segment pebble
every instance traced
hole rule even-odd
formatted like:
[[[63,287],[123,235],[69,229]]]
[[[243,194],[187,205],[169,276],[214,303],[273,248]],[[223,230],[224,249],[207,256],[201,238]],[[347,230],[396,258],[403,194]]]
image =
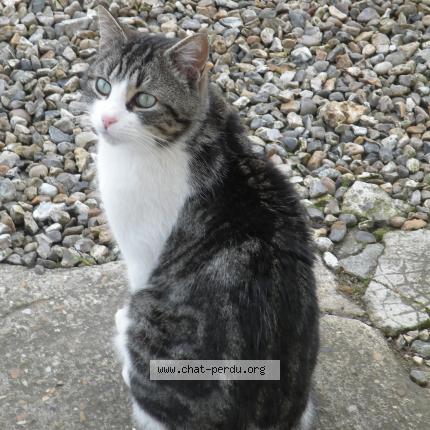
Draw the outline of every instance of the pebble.
[[[427,329],[423,329],[425,330],[420,331],[418,335],[418,338],[423,341],[428,341],[430,338],[430,331]]]
[[[106,258],[109,254],[109,250],[106,246],[102,245],[94,245],[91,250],[90,253],[93,258],[99,263],[102,263],[106,261]]]
[[[59,129],[53,126],[52,126],[50,127],[49,128],[49,135],[52,141],[52,142],[56,143],[65,142],[71,142],[72,140],[72,136],[63,132]]]
[[[282,137],[281,140],[282,144],[285,148],[286,150],[290,152],[294,152],[298,147],[299,146],[299,142],[297,138],[293,137],[287,137]]]
[[[302,116],[307,115],[311,115],[315,114],[317,110],[317,106],[315,102],[310,99],[306,98],[301,100],[300,105],[300,115]]]
[[[346,20],[348,16],[348,15],[344,13],[334,6],[329,6],[329,10],[328,8],[330,15],[342,21]]]
[[[293,129],[304,126],[303,125],[303,121],[301,116],[294,112],[290,112],[287,116],[287,122],[289,127]]]
[[[307,164],[308,169],[312,171],[317,169],[321,166],[323,161],[325,158],[326,154],[322,151],[315,151],[312,155]]]
[[[357,225],[357,219],[355,215],[354,214],[344,213],[345,214],[340,214],[339,219],[341,221],[345,223],[347,227],[351,227]]]
[[[421,219],[411,219],[413,220],[408,220],[404,222],[401,228],[402,230],[409,231],[417,230],[422,228],[426,227],[427,223],[427,222]]]
[[[58,193],[58,189],[54,186],[50,184],[46,183],[43,183],[39,188],[39,194],[44,195],[46,195],[50,197],[55,197]]]
[[[26,232],[33,235],[37,233],[39,231],[39,227],[30,212],[25,212],[24,215],[24,227]]]
[[[0,237],[0,249],[3,250],[10,247],[12,244],[11,238],[10,234],[1,234]]]
[[[263,127],[262,127],[256,130],[256,136],[260,137],[265,140],[268,141],[274,141],[279,140],[282,136],[279,130],[277,129],[271,129]]]
[[[406,220],[405,218],[400,216],[398,216],[391,218],[389,221],[390,225],[395,228],[400,228],[404,224]]]
[[[61,262],[61,267],[66,268],[74,267],[75,266],[81,261],[81,257],[79,253],[75,250],[72,248],[69,249],[65,248],[63,250],[63,254]]]
[[[375,243],[376,242],[376,238],[375,237],[372,233],[365,231],[358,230],[355,235],[356,240],[359,242],[367,244]]]
[[[313,180],[310,185],[309,190],[309,196],[312,198],[316,198],[325,195],[328,191],[324,184],[319,180]]]
[[[332,251],[334,246],[333,242],[328,238],[326,237],[316,237],[314,240],[315,243],[320,252]]]
[[[235,106],[239,109],[246,107],[250,102],[250,100],[248,97],[244,96],[240,97],[232,104]]]
[[[417,173],[420,169],[420,161],[414,158],[411,158],[407,160],[406,165],[410,173]]]
[[[372,20],[379,20],[380,18],[379,14],[376,11],[376,10],[370,7],[366,7],[366,8],[362,10],[360,14],[357,17],[357,21],[362,23],[366,23]]]
[[[331,269],[336,271],[339,267],[339,262],[336,256],[330,252],[329,253],[328,251],[323,253],[323,259],[326,265]]]
[[[236,17],[230,16],[232,17],[227,17],[220,20],[221,24],[227,27],[232,28],[237,28],[242,26],[243,24],[241,19]]]
[[[12,201],[15,199],[16,195],[16,188],[14,184],[10,179],[6,178],[0,178],[0,198],[3,202],[7,202]]]
[[[260,37],[264,45],[270,45],[273,41],[275,33],[275,31],[271,28],[264,28],[260,34]]]
[[[332,242],[338,242],[342,241],[346,234],[347,230],[346,224],[344,222],[340,221],[336,221],[331,227],[331,229],[329,237]]]
[[[299,48],[298,48],[291,52],[291,57],[293,61],[300,63],[304,63],[308,61],[312,58],[312,54],[308,47],[303,47]]]
[[[422,387],[426,387],[428,384],[430,380],[430,372],[417,369],[413,369],[410,373],[410,379],[418,385]]]
[[[416,353],[422,357],[426,359],[430,359],[430,342],[426,342],[421,340],[415,340],[414,342],[413,340],[411,347],[412,351]]]
[[[45,165],[41,164],[40,165],[36,165],[30,168],[29,173],[29,177],[32,178],[42,178],[47,176],[48,174],[48,169]]]

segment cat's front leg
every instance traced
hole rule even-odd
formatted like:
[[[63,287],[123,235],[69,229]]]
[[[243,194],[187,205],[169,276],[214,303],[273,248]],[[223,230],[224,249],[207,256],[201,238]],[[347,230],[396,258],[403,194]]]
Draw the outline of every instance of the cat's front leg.
[[[130,379],[131,365],[131,361],[127,346],[128,342],[128,337],[127,332],[131,322],[128,316],[128,306],[125,306],[117,311],[115,315],[115,320],[117,332],[115,339],[115,344],[122,363],[122,376],[125,383],[130,388]]]

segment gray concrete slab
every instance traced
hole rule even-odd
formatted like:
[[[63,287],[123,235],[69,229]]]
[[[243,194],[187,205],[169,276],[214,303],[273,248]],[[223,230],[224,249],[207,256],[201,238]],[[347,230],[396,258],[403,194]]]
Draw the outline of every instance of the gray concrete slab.
[[[320,414],[320,430],[428,430],[430,421],[430,390],[422,388],[410,381],[406,370],[388,346],[380,332],[357,320],[326,315],[321,319],[321,333],[322,337],[319,364],[316,371],[316,377]]]
[[[127,393],[121,379],[119,366],[113,352],[112,341],[114,313],[127,294],[123,263],[110,263],[103,266],[49,271],[40,276],[22,267],[0,265],[0,355],[0,429],[63,430],[131,430]],[[317,374],[317,386],[320,405],[320,430],[372,429],[424,430],[430,419],[430,392],[413,384],[379,332],[356,320],[326,315],[322,320],[322,346]],[[331,290],[335,304],[339,298],[333,287],[326,289],[324,301],[329,304]],[[346,310],[342,301],[342,311]]]
[[[335,275],[324,265],[320,259],[318,259],[315,265],[315,275],[318,285],[318,298],[321,311],[327,313],[339,316],[357,317],[365,315],[365,311],[344,295],[337,291],[338,283]]]
[[[363,298],[368,310],[369,317],[375,326],[391,336],[430,325],[430,255],[428,251],[430,247],[430,230],[419,230],[415,231],[395,231],[385,234],[383,240],[385,247],[383,254],[379,258],[376,270]]]
[[[49,271],[42,275],[37,275],[23,268],[0,265],[0,315],[1,319],[0,336],[0,429],[63,430],[90,430],[131,430],[127,394],[120,376],[120,370],[112,346],[114,314],[122,300],[121,296],[125,293],[123,272],[121,263],[111,263],[102,266],[79,269]]]

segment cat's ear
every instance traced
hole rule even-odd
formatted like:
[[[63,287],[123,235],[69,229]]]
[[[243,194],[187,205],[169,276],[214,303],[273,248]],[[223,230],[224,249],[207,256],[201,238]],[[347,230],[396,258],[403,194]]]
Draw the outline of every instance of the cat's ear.
[[[99,5],[97,8],[99,23],[100,38],[99,47],[100,49],[107,48],[111,48],[114,44],[123,43],[127,41],[127,32],[103,6]]]
[[[193,80],[199,80],[202,75],[203,75],[208,58],[209,50],[208,38],[206,34],[198,33],[199,34],[192,35],[182,40],[166,51],[166,55],[170,57],[178,70],[186,76],[186,78]]]

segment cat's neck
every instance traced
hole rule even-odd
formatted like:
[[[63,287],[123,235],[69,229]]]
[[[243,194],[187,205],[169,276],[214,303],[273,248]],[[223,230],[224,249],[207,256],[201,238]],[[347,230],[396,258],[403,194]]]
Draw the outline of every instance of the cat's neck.
[[[242,137],[243,131],[239,124],[237,116],[225,102],[223,97],[219,94],[217,89],[210,88],[208,92],[208,102],[206,110],[199,120],[192,131],[185,139],[187,152],[190,154],[190,173],[194,194],[201,196],[206,196],[210,194],[212,189],[220,184],[224,180],[228,166],[229,141],[233,139],[237,141]]]

